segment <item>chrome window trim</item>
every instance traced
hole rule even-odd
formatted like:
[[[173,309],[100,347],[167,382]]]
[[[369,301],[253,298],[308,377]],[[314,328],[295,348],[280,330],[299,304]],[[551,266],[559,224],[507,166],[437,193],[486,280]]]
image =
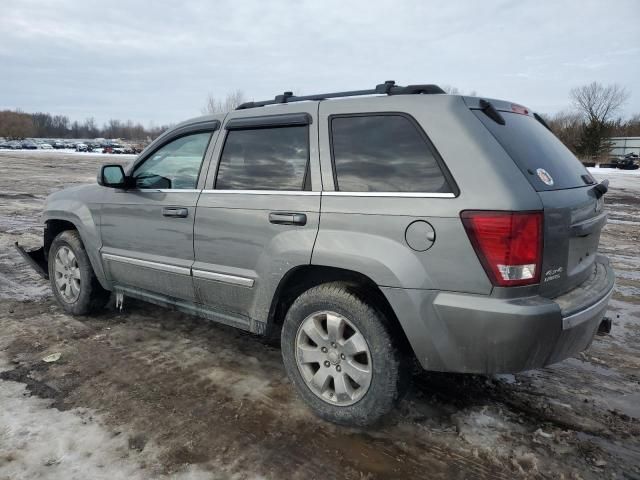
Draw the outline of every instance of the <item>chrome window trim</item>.
[[[254,283],[254,279],[232,275],[215,272],[193,269],[192,268],[193,277],[198,278],[216,281],[236,285],[247,287],[253,287]]]
[[[112,261],[134,265],[153,269],[163,271],[190,276],[191,274],[191,269],[187,267],[183,267],[161,263],[134,258],[111,254],[103,253],[101,257],[105,260]]]
[[[411,192],[358,192],[336,191],[323,191],[322,196],[335,196],[358,197],[398,197],[421,198],[455,198],[455,194],[450,192],[444,193],[433,193]]]
[[[318,191],[292,191],[264,190],[237,190],[215,189],[206,189],[201,191],[204,194],[220,193],[221,194],[245,194],[268,195],[289,195],[312,196],[318,196],[322,193]]]
[[[217,193],[224,194],[245,194],[268,195],[289,195],[312,196],[324,195],[331,196],[360,197],[397,197],[420,198],[455,198],[455,194],[450,192],[442,193],[403,192],[357,192],[335,191],[288,191],[266,190],[226,190],[206,189],[201,192],[207,194]]]

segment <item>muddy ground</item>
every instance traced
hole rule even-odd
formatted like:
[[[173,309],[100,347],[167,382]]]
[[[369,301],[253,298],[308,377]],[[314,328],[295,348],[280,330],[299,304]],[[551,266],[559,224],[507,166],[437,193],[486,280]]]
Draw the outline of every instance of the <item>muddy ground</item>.
[[[66,186],[94,181],[99,163],[130,158],[36,152],[4,152],[0,155],[0,478],[265,478],[274,479],[491,478],[640,479],[640,181],[640,176],[611,176],[612,187],[606,199],[613,212],[602,238],[601,250],[610,256],[619,278],[609,312],[614,321],[610,336],[597,337],[589,351],[547,369],[493,377],[414,372],[414,386],[396,410],[380,428],[365,430],[339,428],[316,419],[296,397],[282,367],[279,349],[252,335],[128,299],[121,313],[112,307],[94,317],[76,318],[64,315],[51,296],[48,285],[23,264],[11,245],[16,241],[35,248],[41,240],[40,212],[46,195]],[[42,358],[60,352],[60,359],[47,364]]]

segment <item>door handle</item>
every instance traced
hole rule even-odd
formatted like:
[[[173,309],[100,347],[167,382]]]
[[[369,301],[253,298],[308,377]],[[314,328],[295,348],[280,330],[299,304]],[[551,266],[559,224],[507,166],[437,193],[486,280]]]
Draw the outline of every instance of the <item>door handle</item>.
[[[270,223],[274,224],[283,225],[297,225],[302,226],[306,225],[307,219],[306,214],[300,213],[293,213],[271,212],[269,215],[269,219]]]
[[[162,211],[163,216],[168,217],[180,218],[184,218],[188,216],[188,210],[187,208],[179,207],[164,207]]]

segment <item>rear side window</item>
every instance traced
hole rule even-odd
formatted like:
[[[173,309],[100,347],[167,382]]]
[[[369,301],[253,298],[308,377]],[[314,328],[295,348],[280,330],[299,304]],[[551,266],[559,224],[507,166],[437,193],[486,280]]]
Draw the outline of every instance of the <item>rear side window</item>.
[[[215,188],[231,190],[303,190],[309,158],[308,133],[308,126],[299,126],[237,130],[229,130],[220,160]]]
[[[436,154],[415,124],[408,118],[402,115],[386,114],[378,115],[333,117],[331,121],[332,151],[336,184],[337,190],[351,192],[398,192],[447,193],[451,190],[436,159]]]
[[[527,178],[536,191],[558,190],[586,186],[590,176],[579,160],[564,146],[562,142],[533,117],[516,113],[500,112],[505,121],[505,125],[501,125],[496,122],[479,110],[472,111],[493,135]],[[586,180],[582,177],[587,175]]]

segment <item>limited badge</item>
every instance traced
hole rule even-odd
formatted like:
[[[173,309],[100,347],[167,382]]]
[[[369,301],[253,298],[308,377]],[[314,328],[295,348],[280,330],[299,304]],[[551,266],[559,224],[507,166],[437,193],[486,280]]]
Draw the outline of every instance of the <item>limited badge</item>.
[[[546,170],[542,168],[538,168],[536,171],[537,175],[542,182],[549,186],[553,186],[554,182],[553,178],[551,176]]]

